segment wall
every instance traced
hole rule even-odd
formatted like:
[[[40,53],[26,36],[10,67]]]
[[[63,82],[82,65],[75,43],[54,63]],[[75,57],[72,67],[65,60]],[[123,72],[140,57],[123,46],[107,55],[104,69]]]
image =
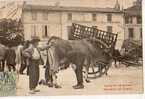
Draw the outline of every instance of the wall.
[[[33,12],[25,10],[27,11],[23,11],[22,20],[23,20],[24,28],[25,38],[27,39],[31,39],[31,25],[36,25],[37,29],[36,28],[37,33],[37,37],[38,36],[42,39],[48,39],[43,36],[43,32],[42,27],[45,25],[49,26],[48,27],[49,36],[55,35],[56,36],[60,37],[64,39],[68,39],[68,34],[67,27],[72,25],[72,21],[73,22],[89,26],[97,26],[98,28],[99,29],[107,31],[107,26],[112,26],[113,28],[113,33],[118,33],[118,37],[117,48],[120,49],[120,47],[124,39],[124,35],[123,18],[123,14],[121,13],[112,13],[112,22],[107,22],[107,13],[96,13],[96,21],[92,21],[92,13],[76,12],[53,12],[49,11],[48,14],[48,20],[43,20],[43,11],[37,11],[37,20],[35,21],[32,20],[32,16],[31,15],[32,13]],[[72,20],[69,21],[68,18],[68,13],[72,13]]]
[[[24,25],[24,29],[25,39],[31,39],[32,32],[31,29],[32,25],[36,25],[37,29],[36,27],[37,34],[36,32],[37,36],[38,36],[42,39],[46,37],[44,37],[43,28],[46,24],[47,25],[48,33],[49,36],[52,36],[53,35],[61,37],[61,33],[60,18],[60,13],[56,12],[47,12],[49,13],[48,16],[48,20],[44,20],[43,17],[43,13],[45,13],[41,11],[37,11],[37,20],[32,20],[32,14],[31,16],[32,12],[30,11],[23,11],[22,20]]]
[[[125,39],[129,39],[129,33],[128,28],[133,28],[134,30],[134,35],[133,40],[141,40],[142,39],[141,36],[140,31],[141,33],[140,29],[142,28],[142,24],[137,24],[136,19],[136,17],[133,17],[133,23],[129,24],[125,24]]]

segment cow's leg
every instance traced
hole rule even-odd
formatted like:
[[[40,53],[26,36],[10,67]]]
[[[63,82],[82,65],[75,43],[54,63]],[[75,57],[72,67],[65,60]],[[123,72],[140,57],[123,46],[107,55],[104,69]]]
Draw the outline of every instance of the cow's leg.
[[[5,64],[5,60],[2,60],[2,64],[1,68],[2,72],[4,72]]]
[[[77,85],[73,86],[74,89],[80,89],[84,88],[83,81],[83,76],[82,72],[83,66],[81,65],[77,65],[76,68],[75,72],[77,80]]]
[[[13,69],[13,71],[16,71],[15,65],[11,65]]]
[[[85,81],[88,83],[90,83],[90,79],[89,81],[88,76],[89,67],[87,66],[85,66],[85,74],[84,78],[85,76]]]
[[[117,59],[115,57],[114,62],[115,68],[118,68],[117,63]]]
[[[107,65],[105,65],[105,70],[106,70],[105,74],[107,77],[108,74]]]
[[[11,66],[9,65],[7,65],[9,73],[10,71],[11,73]]]
[[[50,67],[46,66],[45,71],[45,79],[46,83],[48,86],[49,87],[53,87],[53,79],[51,74],[50,73],[49,68]]]
[[[20,67],[20,71],[19,69],[20,74],[23,74],[23,72],[27,66],[25,65],[27,64],[22,63]]]
[[[102,68],[103,70],[102,64],[99,64],[98,68],[99,70],[99,76],[97,77],[101,77],[102,75]]]
[[[49,77],[50,77],[48,81],[48,85],[49,87],[53,87],[53,80],[52,75],[49,75]]]
[[[2,72],[2,63],[0,59],[0,72]]]
[[[53,73],[52,75],[53,83],[55,88],[61,88],[60,84],[59,86],[57,82],[57,77],[56,73]]]

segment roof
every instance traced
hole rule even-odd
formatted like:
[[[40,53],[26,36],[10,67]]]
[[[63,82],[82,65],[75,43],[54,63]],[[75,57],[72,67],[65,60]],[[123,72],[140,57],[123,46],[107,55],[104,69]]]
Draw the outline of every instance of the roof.
[[[37,5],[30,5],[26,4],[26,6],[25,4],[23,10],[40,10],[55,11],[63,11],[61,12],[66,11],[70,12],[68,11],[76,12],[104,12],[109,13],[107,12],[112,13],[122,13],[122,11],[114,9],[115,8],[99,8],[85,7],[73,7],[59,6],[51,6]]]
[[[126,15],[137,16],[141,16],[142,12],[142,7],[138,5],[133,5],[135,6],[132,6],[124,10]]]

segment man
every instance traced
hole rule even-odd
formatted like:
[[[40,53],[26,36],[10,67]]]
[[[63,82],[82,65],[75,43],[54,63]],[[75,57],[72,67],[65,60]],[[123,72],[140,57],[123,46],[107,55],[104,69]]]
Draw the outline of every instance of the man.
[[[20,52],[19,50],[21,58],[19,59],[21,59],[20,62],[21,60],[20,66],[21,64],[19,72],[21,73],[19,74],[23,74],[23,72],[27,67],[27,76],[28,74],[29,69],[28,71],[28,64],[29,66],[28,61],[27,56],[26,58],[23,54],[23,50],[27,49],[29,47],[30,43],[30,41],[28,40],[24,42],[24,44],[19,46],[20,48],[19,47]]]
[[[17,71],[21,74],[20,70],[22,62],[22,54],[23,46],[23,42],[21,42],[18,46],[16,50],[16,61],[15,59],[17,67]]]
[[[35,92],[39,92],[41,90],[37,90],[36,87],[38,86],[39,78],[39,68],[40,58],[40,54],[37,47],[38,45],[39,40],[40,42],[39,38],[33,38],[29,47],[28,48],[23,51],[25,52],[23,52],[26,57],[29,58],[29,86],[30,92],[28,93],[33,94],[35,94]]]
[[[50,76],[50,72],[49,69],[50,71],[50,66],[48,58],[48,50],[46,50],[47,54],[47,58],[45,68],[45,76],[46,84],[47,82],[49,87],[53,87],[53,83],[52,85],[53,81],[51,74]]]

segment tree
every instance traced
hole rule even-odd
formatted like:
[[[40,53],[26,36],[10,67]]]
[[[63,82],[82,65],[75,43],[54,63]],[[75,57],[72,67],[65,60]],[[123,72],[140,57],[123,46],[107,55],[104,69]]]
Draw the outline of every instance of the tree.
[[[19,21],[8,19],[3,19],[1,20],[0,21],[0,43],[5,45],[6,46],[16,46],[22,42],[24,41],[23,28],[23,26],[21,20]]]

